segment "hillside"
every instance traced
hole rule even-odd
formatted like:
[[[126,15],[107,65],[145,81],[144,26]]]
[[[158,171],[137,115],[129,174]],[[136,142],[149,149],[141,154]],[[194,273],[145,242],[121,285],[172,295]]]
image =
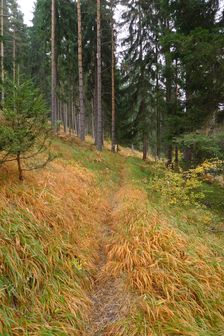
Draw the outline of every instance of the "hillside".
[[[128,150],[122,150],[120,154],[112,154],[109,150],[98,154],[90,144],[80,145],[73,139],[53,140],[53,147],[59,158],[42,171],[27,173],[25,182],[18,182],[16,170],[11,164],[1,169],[0,223],[1,287],[0,335],[74,335],[161,336],[170,335],[215,336],[223,334],[224,326],[223,300],[224,296],[223,239],[223,208],[219,206],[219,202],[223,202],[224,193],[222,188],[218,200],[213,199],[212,210],[205,207],[201,208],[193,204],[179,207],[165,202],[158,193],[152,191],[151,185],[154,177],[164,169],[151,162],[144,163],[137,157],[131,157]],[[219,229],[217,233],[212,230],[214,226]]]

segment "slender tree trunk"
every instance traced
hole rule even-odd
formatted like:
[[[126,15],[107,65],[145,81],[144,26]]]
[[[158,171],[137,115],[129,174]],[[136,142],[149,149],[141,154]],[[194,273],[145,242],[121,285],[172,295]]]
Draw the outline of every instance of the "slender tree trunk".
[[[173,146],[171,143],[168,147],[167,156],[167,167],[172,167],[173,163]]]
[[[111,53],[112,51],[111,57],[112,71],[111,76],[112,74],[112,107],[112,146],[111,150],[115,153],[116,138],[115,133],[115,53],[114,28],[113,8],[113,1],[111,1],[111,30],[112,28],[111,37]]]
[[[147,159],[148,151],[148,136],[146,135],[144,135],[143,144],[143,160],[145,161]]]
[[[67,112],[66,105],[67,107],[66,103],[63,103],[63,113],[64,119],[63,117],[64,121],[63,119],[64,127],[64,132],[66,135],[67,131]]]
[[[95,135],[94,137],[95,145],[97,144],[97,140],[98,134],[97,136],[98,131],[97,127],[98,123],[98,117],[97,100],[97,73],[96,71],[95,80],[94,95],[93,100],[94,98],[94,135]]]
[[[166,99],[166,107],[167,117],[169,117],[173,114],[172,105],[172,68],[171,70],[172,64],[170,48],[170,47],[169,45],[165,51],[167,53],[165,54],[166,72]],[[169,124],[169,142],[167,148],[167,165],[170,166],[172,165],[173,155],[173,143],[172,145],[173,139],[173,131]],[[167,19],[166,24],[166,29],[169,30],[170,23]]]
[[[175,164],[175,168],[178,169],[179,163],[179,150],[178,145],[175,145],[175,162],[174,160]]]
[[[92,136],[94,140],[95,138],[95,132],[94,117],[94,106],[92,109],[91,119],[92,125]]]
[[[158,39],[156,42],[156,65],[157,63],[156,72],[156,120],[157,124],[156,131],[156,149],[157,159],[160,160],[161,152],[161,118],[159,104],[159,73],[158,54]]]
[[[177,116],[178,112],[178,62],[176,58],[175,65],[175,113]],[[175,157],[174,161],[175,165],[175,169],[178,169],[179,163],[179,149],[177,143],[175,146]]]
[[[56,0],[52,0],[52,10],[51,14],[52,18],[51,30],[52,28],[51,35],[51,68],[52,66],[51,73],[52,80],[51,89],[51,103],[52,113],[51,117],[52,125],[54,132],[56,131],[56,126],[57,106],[57,97],[56,93],[57,87],[57,72],[56,51]]]
[[[18,63],[17,68],[17,83],[20,84],[20,66]]]
[[[1,0],[1,37],[2,35],[1,44],[1,78],[2,86],[4,83],[4,43],[3,39],[4,35],[4,0]],[[4,87],[2,87],[1,92],[1,96],[2,104],[4,101]]]
[[[18,168],[19,176],[19,180],[22,181],[23,181],[24,177],[23,179],[23,174],[21,164],[21,160],[20,153],[21,152],[17,153],[17,155],[16,159]]]
[[[78,126],[77,119],[77,115],[75,113],[74,119],[74,124],[75,122],[74,126],[75,130],[75,135],[78,136]]]
[[[83,71],[83,65],[82,46],[82,28],[81,13],[81,9],[80,0],[77,0],[77,7],[78,27],[78,58],[79,78],[79,97],[80,115],[79,113],[80,119],[80,137],[81,141],[85,141],[85,114],[84,95],[84,90]]]
[[[103,132],[102,111],[102,75],[101,54],[101,0],[97,0],[97,139],[96,143],[97,149],[98,151],[102,151],[103,143],[102,139],[103,137]]]
[[[72,97],[72,103],[71,107],[72,111],[72,117],[71,118],[72,122],[71,120],[72,124],[72,131],[74,135],[75,127],[75,119],[74,121],[75,117],[74,100],[74,97]]]
[[[16,33],[15,28],[14,26],[13,37],[13,82],[16,83]]]

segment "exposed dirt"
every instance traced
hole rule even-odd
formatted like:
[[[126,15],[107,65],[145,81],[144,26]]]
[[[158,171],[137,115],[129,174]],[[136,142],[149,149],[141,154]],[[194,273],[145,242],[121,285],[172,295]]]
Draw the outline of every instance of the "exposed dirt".
[[[88,336],[103,336],[112,335],[109,331],[111,326],[122,318],[126,313],[128,309],[129,305],[129,299],[126,293],[123,280],[120,278],[112,278],[105,281],[101,276],[104,266],[107,260],[107,255],[106,246],[110,237],[113,233],[111,225],[111,216],[116,206],[113,196],[110,201],[110,208],[105,216],[105,220],[102,224],[101,238],[99,256],[99,261],[97,267],[97,274],[91,298],[93,304],[89,326],[87,333]]]

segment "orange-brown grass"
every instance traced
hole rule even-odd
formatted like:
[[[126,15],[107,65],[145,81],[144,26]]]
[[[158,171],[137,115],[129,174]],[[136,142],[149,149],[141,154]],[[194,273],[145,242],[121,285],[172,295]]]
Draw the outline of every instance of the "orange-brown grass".
[[[85,326],[91,302],[88,297],[88,293],[94,271],[94,264],[97,257],[99,224],[107,211],[106,204],[102,200],[92,174],[72,161],[66,163],[62,160],[55,160],[46,170],[27,174],[26,179],[23,183],[18,182],[16,168],[12,164],[1,170],[0,186],[1,190],[0,203],[0,335],[85,335]]]
[[[158,213],[150,207],[145,193],[129,186],[123,186],[117,196],[116,203],[117,205],[113,213],[113,228],[115,232],[108,247],[108,259],[102,274],[102,278],[115,277],[123,277],[126,283],[128,291],[133,293],[133,301],[128,315],[121,321],[113,325],[108,331],[108,335],[128,336],[154,335],[163,336],[167,335],[212,336],[223,335],[224,325],[224,269],[221,260],[199,239],[193,245],[187,236],[171,227],[167,221]]]

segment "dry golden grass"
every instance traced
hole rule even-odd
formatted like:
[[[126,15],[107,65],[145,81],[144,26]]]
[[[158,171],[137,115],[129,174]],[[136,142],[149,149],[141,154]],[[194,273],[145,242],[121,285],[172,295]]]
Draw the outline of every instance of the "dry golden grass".
[[[85,335],[85,325],[91,304],[88,295],[95,269],[95,261],[98,255],[99,224],[107,211],[106,205],[96,187],[93,175],[73,162],[57,160],[45,170],[27,174],[26,179],[22,184],[17,181],[16,167],[10,165],[3,169],[0,182],[1,193],[0,202],[0,292],[1,307],[0,312],[0,335]]]
[[[108,259],[102,274],[102,278],[106,279],[111,276],[124,278],[127,284],[127,291],[135,293],[129,315],[124,316],[124,320],[117,323],[108,331],[108,335],[156,335],[160,336],[175,335],[187,335],[191,336],[202,335],[223,335],[224,325],[224,276],[223,261],[198,239],[193,245],[187,236],[171,227],[167,221],[149,207],[147,196],[144,192],[126,185],[120,191],[117,195],[116,203],[117,205],[113,213],[113,228],[115,232],[108,247]]]

